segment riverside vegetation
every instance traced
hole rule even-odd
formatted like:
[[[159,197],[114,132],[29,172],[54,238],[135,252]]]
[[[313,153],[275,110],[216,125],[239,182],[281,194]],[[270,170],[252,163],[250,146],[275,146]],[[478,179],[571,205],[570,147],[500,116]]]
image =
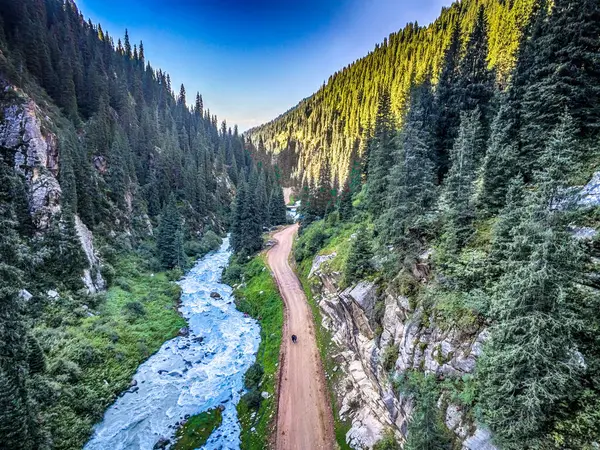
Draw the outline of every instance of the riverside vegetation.
[[[138,365],[186,325],[177,312],[179,290],[174,283],[194,260],[216,247],[229,224],[231,203],[236,191],[245,191],[246,179],[255,189],[258,205],[283,203],[283,195],[273,169],[249,142],[205,108],[200,93],[192,106],[187,104],[184,85],[174,94],[168,73],[153,68],[145,59],[143,43],[132,44],[128,33],[118,41],[97,25],[85,20],[72,0],[0,1],[0,232],[0,447],[8,449],[81,448],[106,408],[128,385]]]

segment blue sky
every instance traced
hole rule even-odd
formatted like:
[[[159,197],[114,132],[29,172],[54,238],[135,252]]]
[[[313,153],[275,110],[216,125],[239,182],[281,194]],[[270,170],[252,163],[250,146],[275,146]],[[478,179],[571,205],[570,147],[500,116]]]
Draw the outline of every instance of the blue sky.
[[[330,75],[369,52],[388,35],[415,20],[422,24],[430,23],[451,0],[202,0],[75,0],[84,15],[103,26],[116,40],[128,29],[132,43],[144,42],[146,56],[155,68],[161,68],[169,73],[176,91],[183,82],[191,102],[197,90],[203,95],[205,106],[231,125],[237,123],[241,131],[274,118],[317,90]]]

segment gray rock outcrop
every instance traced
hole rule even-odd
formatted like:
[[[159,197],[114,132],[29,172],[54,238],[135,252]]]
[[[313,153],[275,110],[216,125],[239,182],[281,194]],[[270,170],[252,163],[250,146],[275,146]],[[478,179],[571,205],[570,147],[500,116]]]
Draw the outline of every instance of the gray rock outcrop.
[[[44,123],[48,120],[34,102],[24,99],[22,103],[8,105],[3,107],[4,120],[0,124],[0,146],[14,152],[14,169],[24,175],[28,189],[28,197],[29,211],[37,228],[41,230],[45,230],[54,216],[60,213],[60,201],[62,194],[61,188],[57,180],[59,165],[59,155],[56,135],[48,131]]]
[[[17,88],[7,85],[3,90],[11,92],[11,100],[0,106],[4,117],[0,124],[0,146],[13,155],[14,170],[24,176],[27,189],[28,210],[38,232],[43,233],[48,229],[53,219],[60,215],[62,191],[58,180],[59,168],[59,153],[57,136],[51,131],[52,127],[51,121],[36,104]],[[106,289],[106,284],[100,273],[100,262],[93,245],[93,235],[77,215],[75,217],[75,226],[82,248],[86,255],[89,265],[82,273],[82,279],[89,292],[93,293]]]
[[[481,354],[487,333],[484,329],[460,330],[446,329],[429,320],[424,320],[422,311],[411,309],[408,298],[388,292],[378,293],[374,283],[364,281],[344,290],[339,289],[339,274],[329,272],[326,262],[334,258],[334,254],[315,257],[309,280],[322,317],[321,325],[331,333],[334,348],[329,350],[337,369],[334,389],[339,408],[340,419],[351,421],[351,427],[346,436],[347,443],[354,449],[368,449],[381,439],[387,430],[392,430],[401,443],[405,440],[413,406],[410,398],[395,393],[392,388],[389,371],[383,367],[384,353],[397,350],[393,364],[395,374],[411,369],[416,369],[442,377],[460,376],[474,371],[477,356]],[[480,429],[466,418],[459,406],[439,400],[448,429],[454,433],[465,450],[492,450],[491,437],[487,431]],[[376,319],[376,302],[384,302],[383,318]]]
[[[75,228],[85,254],[89,263],[89,267],[84,270],[82,279],[86,287],[90,293],[95,293],[103,290],[106,288],[106,284],[101,274],[100,267],[100,261],[93,246],[93,236],[91,232],[76,214],[75,219]]]

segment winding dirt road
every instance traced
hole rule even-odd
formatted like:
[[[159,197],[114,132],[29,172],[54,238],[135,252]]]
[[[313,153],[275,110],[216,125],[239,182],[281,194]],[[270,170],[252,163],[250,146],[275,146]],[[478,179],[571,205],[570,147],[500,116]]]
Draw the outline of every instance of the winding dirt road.
[[[283,334],[277,427],[276,446],[277,450],[307,450],[316,449],[329,450],[334,448],[333,416],[329,402],[320,356],[317,348],[312,314],[300,283],[289,263],[289,259],[294,237],[298,229],[298,225],[292,225],[275,234],[274,238],[278,243],[270,249],[267,255],[268,263],[274,275],[285,303],[286,310]],[[298,341],[295,345],[291,341],[291,334],[298,336]]]

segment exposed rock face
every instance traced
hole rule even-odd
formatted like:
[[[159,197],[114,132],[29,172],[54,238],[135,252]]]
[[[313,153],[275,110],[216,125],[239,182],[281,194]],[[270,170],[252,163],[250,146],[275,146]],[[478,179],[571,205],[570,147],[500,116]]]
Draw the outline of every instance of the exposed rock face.
[[[43,123],[46,119],[33,101],[23,101],[22,103],[3,106],[4,121],[0,124],[0,146],[14,152],[14,169],[25,176],[28,188],[29,211],[37,228],[43,230],[47,228],[52,218],[60,212],[60,200],[62,192],[57,179],[59,167],[59,158],[57,140],[56,136],[44,128]]]
[[[59,172],[59,153],[57,136],[49,130],[50,120],[34,102],[12,86],[5,86],[4,90],[14,92],[14,101],[0,106],[3,113],[3,120],[0,124],[0,145],[10,154],[14,155],[14,170],[25,176],[28,198],[28,208],[34,224],[41,233],[47,230],[53,218],[61,213],[61,203],[62,191],[57,179]],[[90,266],[83,271],[82,279],[89,292],[95,293],[107,287],[100,273],[100,262],[93,245],[93,237],[91,232],[76,215],[74,225]]]
[[[393,430],[400,441],[404,441],[407,433],[408,423],[413,406],[411,399],[396,395],[392,389],[388,372],[383,366],[382,356],[388,347],[399,350],[394,365],[396,374],[413,368],[442,377],[457,376],[474,372],[476,358],[481,352],[487,334],[485,330],[444,330],[435,324],[422,320],[422,311],[412,310],[407,298],[387,292],[379,294],[374,283],[362,282],[343,291],[338,288],[339,274],[328,273],[326,262],[336,255],[315,257],[310,276],[311,285],[322,314],[322,324],[331,334],[336,348],[332,355],[342,373],[335,387],[342,420],[351,419],[352,426],[345,438],[352,448],[361,449],[371,448],[382,436],[386,430]],[[440,401],[447,427],[454,432],[464,449],[477,450],[492,450],[491,437],[487,431],[479,429],[465,418],[459,406]],[[385,309],[380,322],[382,329],[377,330],[375,305],[378,298],[384,298]]]
[[[596,172],[592,177],[592,179],[583,187],[579,193],[578,197],[578,206],[600,206],[600,172]]]
[[[106,288],[106,284],[100,272],[100,262],[93,245],[93,236],[91,232],[76,214],[75,219],[75,227],[83,249],[89,262],[89,268],[84,269],[82,279],[89,292],[94,293],[104,290]]]

